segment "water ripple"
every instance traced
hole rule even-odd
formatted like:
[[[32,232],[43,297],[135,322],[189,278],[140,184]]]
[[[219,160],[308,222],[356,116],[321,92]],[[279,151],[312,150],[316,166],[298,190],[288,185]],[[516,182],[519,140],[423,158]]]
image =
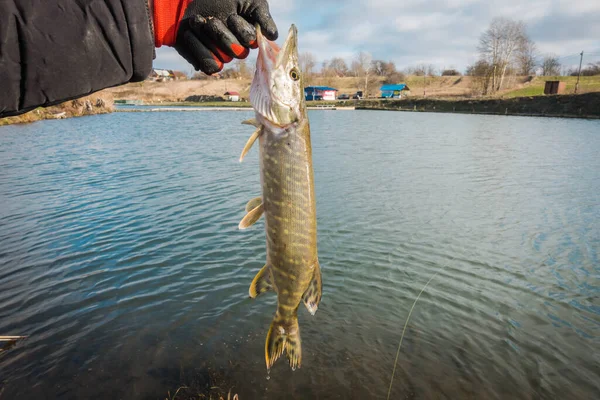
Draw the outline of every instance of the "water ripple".
[[[271,294],[248,300],[248,285],[265,260],[264,222],[245,232],[236,230],[247,201],[260,193],[256,148],[241,165],[236,160],[251,131],[238,123],[252,115],[248,112],[192,113],[128,113],[0,128],[0,334],[29,334],[29,338],[0,357],[0,398],[157,398],[214,370],[223,371],[242,398],[381,398],[386,394],[399,335],[413,301],[431,275],[438,273],[417,304],[406,333],[393,390],[394,398],[597,398],[600,391],[598,347],[600,335],[599,279],[600,217],[600,123],[596,121],[356,111],[311,113],[321,261],[325,296],[314,318],[302,309],[303,369],[292,374],[282,361],[271,372],[271,380],[264,380],[263,341],[276,304]]]

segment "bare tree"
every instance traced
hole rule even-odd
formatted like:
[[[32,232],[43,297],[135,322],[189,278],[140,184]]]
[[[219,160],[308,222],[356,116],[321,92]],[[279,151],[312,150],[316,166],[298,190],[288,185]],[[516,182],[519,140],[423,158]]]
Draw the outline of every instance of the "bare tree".
[[[569,69],[567,74],[571,76],[578,76],[579,74],[582,76],[593,76],[600,75],[600,62],[596,63],[590,63],[586,66],[582,67],[581,71],[579,73],[579,68],[571,68]]]
[[[355,60],[357,64],[352,66],[358,67],[360,76],[364,77],[364,95],[368,97],[368,92],[369,76],[372,70],[372,57],[370,53],[364,52],[361,51],[357,56]]]
[[[238,79],[247,79],[251,77],[251,72],[249,68],[245,59],[237,59],[239,60],[235,60],[235,64],[238,74]]]
[[[385,76],[385,62],[381,60],[373,60],[372,63],[372,70],[375,75],[380,76]]]
[[[554,55],[547,55],[543,60],[541,65],[542,71],[542,76],[555,76],[560,75],[561,66],[558,60],[558,57]]]
[[[360,64],[357,60],[353,60],[350,67],[350,73],[355,77],[360,77],[362,69],[362,68]]]
[[[436,67],[432,64],[426,64],[422,63],[412,67],[408,67],[405,69],[406,73],[410,75],[421,76],[433,76],[437,75],[437,71]]]
[[[251,60],[248,60],[246,64],[246,65],[248,69],[248,73],[251,78],[253,78],[256,72],[256,62]]]
[[[389,61],[383,64],[384,74],[384,75],[389,77],[389,76],[393,74],[398,73],[395,63],[393,61]]]
[[[316,60],[313,54],[309,52],[304,52],[299,55],[299,65],[304,77],[306,84],[312,79],[313,75],[316,64]]]
[[[449,68],[451,69],[446,69],[442,70],[441,75],[442,76],[460,76],[461,74],[459,71],[454,68]]]
[[[590,63],[585,67],[581,70],[581,75],[584,76],[595,76],[600,75],[600,62],[595,62],[597,63]]]
[[[330,69],[330,61],[328,60],[326,60],[321,63],[321,67],[320,76],[323,77],[331,77],[335,75],[335,73],[334,71]]]
[[[406,77],[402,72],[396,71],[386,75],[383,83],[388,84],[398,84],[405,81]]]
[[[525,24],[520,21],[516,21],[502,17],[492,19],[492,21],[488,29],[481,35],[478,50],[480,52],[482,60],[485,60],[492,68],[492,90],[496,91],[501,89],[508,66],[510,65],[519,49],[523,47],[524,41],[528,40],[525,31]]]
[[[412,67],[407,67],[405,70],[408,75],[422,76],[426,75],[427,71],[427,66],[424,64],[419,64],[419,65]]]
[[[477,94],[482,95],[486,95],[491,92],[490,88],[492,81],[491,77],[494,71],[494,67],[484,60],[478,60],[474,65],[467,67],[466,71],[466,75],[471,77],[471,87],[473,91]]]
[[[375,76],[385,77],[384,83],[389,84],[399,83],[405,80],[405,75],[402,73],[397,71],[395,64],[392,60],[387,62],[380,60],[373,60],[372,63],[372,72]]]
[[[349,70],[345,61],[341,58],[333,58],[329,63],[328,67],[335,75],[339,77],[343,77],[347,75],[349,71]]]
[[[525,35],[516,55],[517,69],[518,73],[523,76],[528,76],[534,74],[537,65],[536,61],[537,55],[537,48],[534,42]]]

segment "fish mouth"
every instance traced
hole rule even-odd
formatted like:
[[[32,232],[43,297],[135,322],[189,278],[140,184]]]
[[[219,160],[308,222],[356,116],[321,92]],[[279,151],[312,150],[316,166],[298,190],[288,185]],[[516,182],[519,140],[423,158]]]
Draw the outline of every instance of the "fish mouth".
[[[258,45],[259,49],[259,56],[266,67],[267,66],[271,70],[274,68],[278,68],[283,62],[293,56],[297,51],[297,40],[298,32],[296,27],[293,23],[289,30],[286,40],[281,48],[276,43],[269,40],[263,35],[259,26],[256,27]]]

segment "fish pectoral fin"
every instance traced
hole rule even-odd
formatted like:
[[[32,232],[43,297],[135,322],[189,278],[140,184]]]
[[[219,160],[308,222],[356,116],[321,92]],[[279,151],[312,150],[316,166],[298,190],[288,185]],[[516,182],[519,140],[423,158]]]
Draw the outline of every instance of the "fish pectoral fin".
[[[278,358],[285,352],[292,370],[300,367],[302,355],[301,348],[301,341],[297,316],[292,320],[282,321],[274,320],[271,325],[265,343],[265,356],[267,369],[270,369]]]
[[[307,289],[303,295],[303,300],[305,305],[309,312],[313,315],[316,313],[322,294],[322,282],[320,266],[317,260],[314,268],[313,277]]]
[[[259,196],[250,200],[247,204],[245,208],[246,212],[250,212],[253,209],[257,207],[262,204],[262,197]]]
[[[264,212],[264,207],[262,201],[259,205],[249,211],[246,215],[240,222],[238,226],[239,229],[245,229],[251,226],[258,221]]]
[[[258,128],[250,137],[247,142],[243,149],[240,157],[239,162],[242,162],[245,156],[248,152],[252,146],[253,144],[259,136],[261,132],[261,128]]]
[[[255,128],[259,128],[261,126],[259,122],[254,118],[250,119],[249,119],[242,122],[242,124],[247,125],[251,125],[257,127]]]
[[[273,281],[270,269],[266,264],[256,275],[251,284],[249,290],[249,295],[251,298],[255,298],[259,295],[273,288]]]

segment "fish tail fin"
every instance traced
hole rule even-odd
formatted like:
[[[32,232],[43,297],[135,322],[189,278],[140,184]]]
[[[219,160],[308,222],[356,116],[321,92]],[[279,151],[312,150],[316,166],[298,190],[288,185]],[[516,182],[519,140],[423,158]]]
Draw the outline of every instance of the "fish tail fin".
[[[283,321],[275,317],[268,332],[265,345],[265,354],[267,369],[270,369],[278,358],[282,355],[285,350],[289,363],[293,370],[301,366],[301,341],[297,316],[294,316],[292,320]]]

